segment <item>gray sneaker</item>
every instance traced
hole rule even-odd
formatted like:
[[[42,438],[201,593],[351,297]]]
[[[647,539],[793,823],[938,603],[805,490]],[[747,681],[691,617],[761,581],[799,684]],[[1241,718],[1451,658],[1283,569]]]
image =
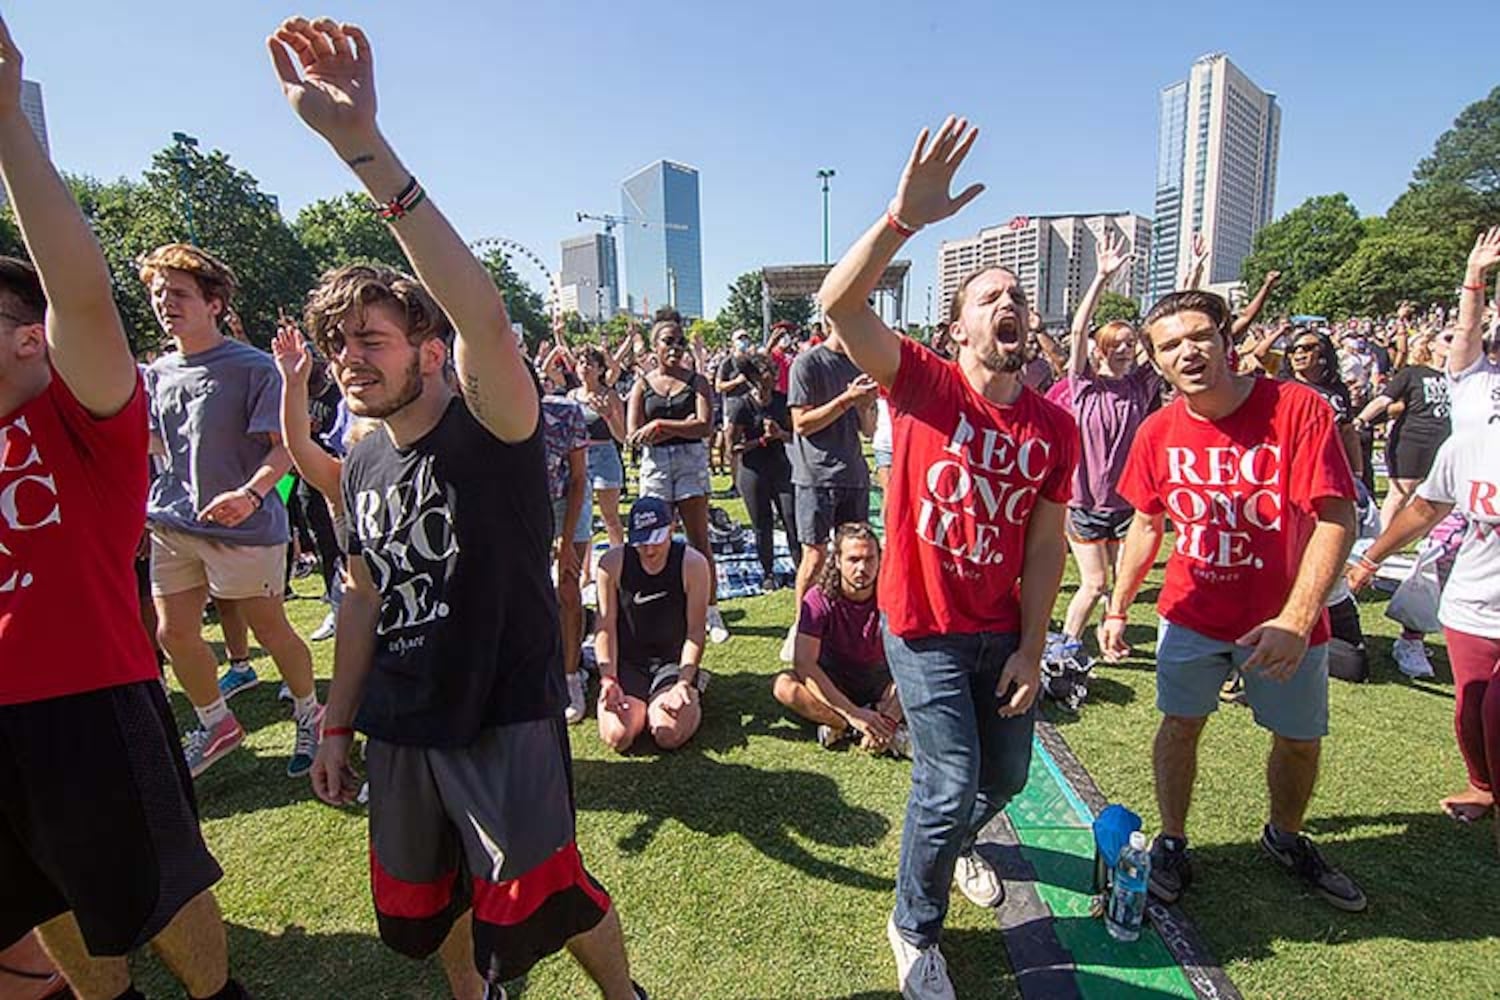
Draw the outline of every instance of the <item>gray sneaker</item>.
[[[1367,900],[1362,890],[1350,877],[1328,863],[1306,835],[1299,834],[1290,846],[1278,846],[1268,824],[1263,830],[1260,842],[1264,850],[1283,867],[1300,878],[1319,893],[1331,905],[1347,912],[1363,912],[1367,906]]]
[[[287,776],[296,778],[306,775],[310,770],[318,748],[326,706],[318,705],[306,718],[296,721],[296,736],[293,753],[287,767]]]
[[[956,994],[946,969],[946,962],[937,944],[921,949],[904,940],[897,928],[892,915],[888,921],[887,934],[896,960],[900,990],[903,1000],[956,1000]]]

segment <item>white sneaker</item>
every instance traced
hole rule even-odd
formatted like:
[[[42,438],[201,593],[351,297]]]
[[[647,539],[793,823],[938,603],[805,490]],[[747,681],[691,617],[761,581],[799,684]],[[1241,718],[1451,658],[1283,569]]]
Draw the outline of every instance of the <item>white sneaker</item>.
[[[318,628],[311,633],[310,638],[313,642],[324,641],[333,637],[336,629],[336,611],[330,610]]]
[[[911,758],[911,747],[909,730],[905,722],[897,725],[889,746],[890,753],[894,756],[909,759]]]
[[[586,701],[584,683],[584,674],[580,671],[567,676],[569,703],[565,710],[565,719],[568,724],[576,724],[582,721],[586,714]]]
[[[921,949],[906,941],[897,930],[893,914],[888,921],[887,934],[896,960],[901,996],[906,1000],[956,1000],[956,994],[946,971],[946,963],[937,944]]]
[[[1412,679],[1427,679],[1435,676],[1422,639],[1397,638],[1392,645],[1392,656],[1402,674]]]
[[[993,908],[1004,900],[1004,888],[993,866],[975,851],[959,855],[954,876],[960,890],[975,905],[986,908]]]
[[[795,656],[795,643],[797,632],[797,626],[795,621],[788,630],[788,631],[780,650],[779,657],[780,661],[784,663],[793,663]]]
[[[730,634],[716,605],[711,605],[707,610],[706,621],[709,639],[716,644],[721,644],[729,638]]]

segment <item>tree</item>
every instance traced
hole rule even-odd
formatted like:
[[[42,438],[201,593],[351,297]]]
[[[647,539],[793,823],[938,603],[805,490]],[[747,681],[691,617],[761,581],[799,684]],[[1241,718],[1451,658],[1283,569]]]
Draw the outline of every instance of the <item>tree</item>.
[[[372,202],[367,196],[347,191],[338,197],[316,201],[302,208],[292,226],[292,230],[309,254],[315,271],[319,273],[357,261],[381,263],[404,272],[410,272],[410,266],[388,225],[372,209]]]
[[[1451,242],[1444,237],[1400,226],[1390,226],[1362,241],[1354,254],[1335,271],[1305,286],[1294,301],[1292,310],[1342,318],[1347,316],[1393,314],[1404,299],[1420,305],[1452,301],[1462,262],[1456,257]]]
[[[1119,320],[1135,325],[1140,321],[1140,307],[1138,302],[1134,299],[1119,293],[1106,290],[1101,294],[1093,316],[1094,326],[1101,326],[1107,323]]]
[[[551,322],[544,298],[519,277],[501,247],[491,247],[479,258],[503,294],[511,324],[521,328],[526,343],[533,349],[540,340],[551,336]]]
[[[1242,280],[1249,295],[1258,289],[1268,271],[1278,270],[1283,274],[1264,309],[1263,316],[1285,313],[1302,288],[1335,271],[1353,255],[1365,234],[1365,227],[1355,207],[1344,193],[1312,197],[1256,233],[1251,252],[1242,263]]]
[[[1469,105],[1459,114],[1452,127],[1437,139],[1432,154],[1420,161],[1413,173],[1413,182],[1392,206],[1388,215],[1393,223],[1446,238],[1458,249],[1467,249],[1479,231],[1500,220],[1500,87],[1495,88],[1484,98]]]
[[[763,321],[761,271],[755,270],[740,275],[729,287],[729,297],[715,320],[719,328],[730,332],[740,327],[753,332],[762,330]],[[789,321],[805,327],[813,313],[812,297],[798,297],[789,299],[773,299],[771,303],[771,323]]]

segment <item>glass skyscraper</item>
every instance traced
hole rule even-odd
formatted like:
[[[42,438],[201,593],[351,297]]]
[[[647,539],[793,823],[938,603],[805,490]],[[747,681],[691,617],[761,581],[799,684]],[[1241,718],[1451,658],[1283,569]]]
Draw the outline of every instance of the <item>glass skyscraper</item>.
[[[622,213],[629,221],[619,227],[624,255],[626,306],[631,313],[653,312],[664,305],[672,305],[686,317],[703,317],[703,302],[698,172],[691,167],[664,159],[644,168],[622,181]]]

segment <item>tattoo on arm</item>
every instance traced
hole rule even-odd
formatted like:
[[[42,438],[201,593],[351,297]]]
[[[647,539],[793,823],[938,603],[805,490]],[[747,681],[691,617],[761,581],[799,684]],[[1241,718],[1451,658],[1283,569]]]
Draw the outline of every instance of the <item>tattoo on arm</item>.
[[[346,161],[349,166],[353,168],[366,163],[372,162],[376,158],[371,154],[360,154]]]
[[[463,379],[463,394],[473,416],[481,422],[485,422],[485,411],[482,400],[480,379],[475,374],[466,374]]]

